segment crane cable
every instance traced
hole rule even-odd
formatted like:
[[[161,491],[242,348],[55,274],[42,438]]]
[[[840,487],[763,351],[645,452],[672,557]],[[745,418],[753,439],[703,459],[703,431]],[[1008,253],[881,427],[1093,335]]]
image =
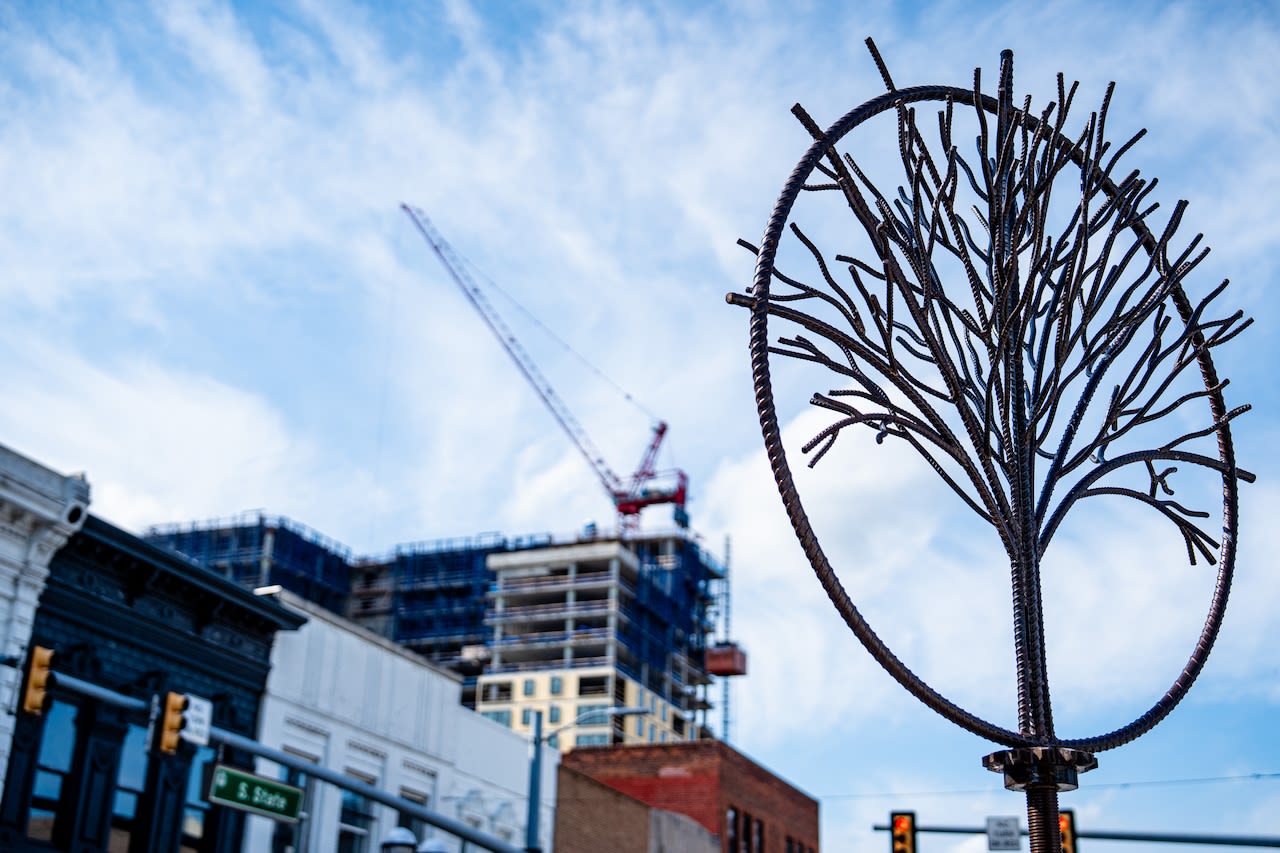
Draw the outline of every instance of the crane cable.
[[[629,392],[601,370],[591,361],[562,338],[513,296],[501,287],[481,269],[454,246],[452,251],[470,270],[473,274],[486,288],[500,295],[520,313],[563,349],[571,355],[598,378],[609,385],[638,410],[649,418],[652,423],[659,423],[661,419]]]

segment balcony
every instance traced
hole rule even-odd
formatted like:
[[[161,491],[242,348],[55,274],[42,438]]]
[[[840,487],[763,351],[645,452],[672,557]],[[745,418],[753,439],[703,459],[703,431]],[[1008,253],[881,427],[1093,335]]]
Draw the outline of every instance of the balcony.
[[[607,628],[581,628],[571,632],[560,631],[524,633],[499,639],[495,644],[499,648],[526,646],[540,646],[574,644],[589,642],[606,642],[612,634]]]
[[[490,587],[489,597],[510,595],[530,591],[545,591],[562,589],[607,586],[613,583],[611,573],[606,571],[579,573],[575,576],[563,575],[526,577],[518,578],[504,577]]]
[[[576,658],[569,662],[562,660],[548,661],[508,662],[489,666],[486,671],[493,674],[504,673],[574,669],[607,666],[613,663],[608,657],[592,657],[590,658]]]
[[[525,606],[507,607],[500,611],[489,611],[485,617],[485,624],[495,625],[521,621],[535,621],[574,617],[601,616],[609,614],[614,608],[612,602],[605,600],[572,603],[564,602]]]

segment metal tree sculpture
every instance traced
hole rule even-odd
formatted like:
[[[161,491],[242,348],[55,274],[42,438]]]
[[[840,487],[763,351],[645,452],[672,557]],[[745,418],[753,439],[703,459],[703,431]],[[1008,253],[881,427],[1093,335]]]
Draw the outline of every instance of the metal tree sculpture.
[[[799,105],[792,110],[815,140],[785,184],[758,248],[753,286],[727,300],[751,309],[751,352],[758,407],[767,451],[787,513],[818,578],[846,623],[883,668],[926,705],[971,732],[1009,748],[983,759],[1013,790],[1026,790],[1033,853],[1058,850],[1058,791],[1076,788],[1077,773],[1097,766],[1093,753],[1119,746],[1149,731],[1182,699],[1202,669],[1221,625],[1235,561],[1237,481],[1254,479],[1235,465],[1229,423],[1248,406],[1228,410],[1210,353],[1251,323],[1238,312],[1216,319],[1209,312],[1225,281],[1196,301],[1188,296],[1183,283],[1206,255],[1199,235],[1177,248],[1173,241],[1186,204],[1180,201],[1161,229],[1149,225],[1155,181],[1116,171],[1119,160],[1143,134],[1114,149],[1104,134],[1112,88],[1074,137],[1064,130],[1077,85],[1066,88],[1059,74],[1057,100],[1037,113],[1013,100],[1013,53],[1002,52],[997,97],[983,95],[978,71],[972,89],[943,86],[896,88],[872,41],[866,41],[888,91],[851,111],[824,133]],[[816,464],[845,431],[861,427],[910,444],[966,505],[998,533],[1011,566],[1018,714],[1016,732],[967,713],[931,688],[894,655],[860,615],[820,546],[797,492],[779,431],[770,371],[770,354],[818,364],[843,378],[844,387],[813,395],[811,403],[834,414],[834,420],[803,448]],[[1055,733],[1046,664],[1040,577],[1041,559],[1069,509],[1097,495],[1131,500],[1160,514],[1182,536],[1190,562],[1218,563],[1217,581],[1205,623],[1190,658],[1173,684],[1145,714],[1106,735],[1063,739]],[[850,132],[888,110],[896,113],[897,155],[905,174],[894,194],[883,193],[851,153]],[[1174,500],[1170,477],[1180,466],[1221,477],[1223,497],[1221,542],[1204,529],[1209,514]],[[819,235],[790,220],[800,193],[829,195],[857,226],[831,229],[829,217],[814,226],[846,250],[828,255],[819,248]],[[936,143],[926,140],[912,104],[937,103]],[[973,122],[977,157],[967,160],[954,131],[964,122]],[[771,316],[795,331],[770,343],[767,324]],[[785,229],[791,233],[785,270],[778,265]],[[1216,437],[1217,453],[1199,451]]]

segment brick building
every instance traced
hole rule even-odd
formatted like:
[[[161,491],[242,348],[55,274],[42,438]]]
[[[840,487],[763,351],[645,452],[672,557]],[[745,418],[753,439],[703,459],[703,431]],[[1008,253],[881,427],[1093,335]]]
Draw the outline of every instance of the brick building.
[[[720,853],[817,853],[819,846],[819,802],[720,741],[709,739],[676,743],[614,747],[580,747],[562,757],[562,773],[575,772],[655,808],[687,815],[719,838]],[[583,814],[586,820],[612,824],[613,817],[600,811]]]
[[[558,770],[556,823],[555,827],[556,853],[673,853],[715,853],[721,848],[718,837],[687,815],[655,808],[576,771],[560,766]]]

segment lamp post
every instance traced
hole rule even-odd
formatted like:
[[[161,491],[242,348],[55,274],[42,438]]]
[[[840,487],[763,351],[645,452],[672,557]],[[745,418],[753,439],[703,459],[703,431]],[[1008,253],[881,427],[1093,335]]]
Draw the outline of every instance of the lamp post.
[[[411,830],[405,827],[396,827],[387,834],[380,846],[381,853],[415,853],[418,844],[417,839]]]
[[[544,736],[542,732],[542,710],[533,710],[533,730],[532,743],[533,749],[530,765],[530,773],[526,828],[526,853],[541,853],[538,838],[539,831],[541,764],[542,744],[561,732],[585,723],[596,717],[634,716],[648,713],[648,708],[639,706],[633,707],[616,706],[580,714],[574,721],[554,729]]]

